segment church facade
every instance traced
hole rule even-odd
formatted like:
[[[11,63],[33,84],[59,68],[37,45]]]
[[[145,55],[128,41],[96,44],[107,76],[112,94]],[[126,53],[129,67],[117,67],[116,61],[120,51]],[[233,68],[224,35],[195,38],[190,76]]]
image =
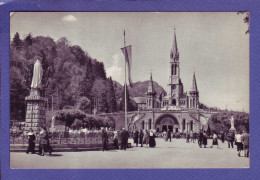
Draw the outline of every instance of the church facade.
[[[181,80],[180,73],[179,51],[178,51],[176,35],[175,31],[174,30],[174,36],[173,45],[171,49],[170,55],[169,72],[169,78],[168,91],[167,95],[162,96],[158,98],[155,90],[153,85],[152,74],[151,74],[146,97],[135,97],[134,100],[136,101],[139,110],[147,110],[155,108],[171,109],[178,109],[182,108],[197,109],[199,108],[199,93],[196,80],[195,72],[194,70],[193,77],[191,88],[189,92],[184,92],[184,88]]]
[[[217,112],[210,111],[199,109],[199,93],[196,80],[195,71],[193,74],[193,78],[191,84],[191,88],[189,92],[184,92],[184,88],[181,80],[180,73],[180,68],[179,53],[177,44],[176,34],[174,30],[174,38],[173,43],[170,54],[169,71],[169,76],[168,91],[167,95],[157,95],[153,83],[152,74],[151,74],[146,95],[146,97],[133,97],[138,106],[138,111],[128,112],[127,117],[127,126],[129,131],[136,129],[145,129],[147,130],[152,129],[158,133],[169,130],[172,132],[181,132],[186,133],[192,131],[197,132],[201,129],[205,130],[208,124],[208,120],[211,116]],[[125,126],[124,117],[124,113],[114,113],[112,114],[100,115],[103,116],[109,116],[114,119],[116,125],[115,129],[120,129]]]

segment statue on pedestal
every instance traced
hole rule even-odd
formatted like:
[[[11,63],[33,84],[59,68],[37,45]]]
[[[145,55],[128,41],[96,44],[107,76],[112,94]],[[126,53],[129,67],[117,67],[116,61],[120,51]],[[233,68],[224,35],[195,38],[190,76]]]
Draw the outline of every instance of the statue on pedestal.
[[[30,96],[41,96],[40,91],[40,90],[42,87],[41,80],[42,82],[43,71],[41,63],[39,59],[37,59],[34,65],[33,76],[31,84],[31,87]]]
[[[234,124],[234,116],[231,116],[230,120],[231,126],[230,130],[228,131],[233,131],[233,132],[237,130],[235,129]]]
[[[41,63],[41,62],[37,57],[35,64],[34,63],[33,75],[30,87],[30,95],[25,98],[27,106],[26,117],[26,130],[30,129],[31,127],[34,131],[38,131],[39,127],[47,126],[46,125],[45,108],[46,102],[46,98],[45,100],[43,93],[42,95],[42,91],[45,87],[45,83],[43,83],[43,69]]]

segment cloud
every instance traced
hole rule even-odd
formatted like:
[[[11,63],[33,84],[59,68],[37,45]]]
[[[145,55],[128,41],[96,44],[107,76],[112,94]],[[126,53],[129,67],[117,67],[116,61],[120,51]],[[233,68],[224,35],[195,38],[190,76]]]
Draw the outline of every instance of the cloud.
[[[113,55],[112,60],[113,58],[113,63],[111,67],[107,68],[106,72],[108,77],[111,76],[113,80],[114,80],[122,84],[123,84],[124,80],[123,70],[121,66],[120,65],[121,60],[123,63],[123,61],[122,57],[118,54],[114,54],[116,55]]]
[[[77,21],[77,18],[75,16],[71,15],[66,15],[68,16],[64,16],[62,19],[62,21],[67,22],[73,22]]]

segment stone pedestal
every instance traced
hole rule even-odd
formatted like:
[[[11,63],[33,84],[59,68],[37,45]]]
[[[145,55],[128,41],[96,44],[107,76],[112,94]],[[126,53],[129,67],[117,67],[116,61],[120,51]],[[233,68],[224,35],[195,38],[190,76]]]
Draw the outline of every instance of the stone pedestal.
[[[45,98],[41,97],[39,91],[35,89],[32,89],[30,93],[30,95],[25,98],[26,102],[27,110],[26,108],[26,113],[25,130],[28,131],[31,127],[35,132],[39,131],[40,127],[46,126],[45,106],[46,101],[47,102]]]
[[[231,132],[235,133],[236,131],[235,127],[234,126],[234,119],[233,115],[230,119],[231,125],[231,129],[230,127],[229,132]]]

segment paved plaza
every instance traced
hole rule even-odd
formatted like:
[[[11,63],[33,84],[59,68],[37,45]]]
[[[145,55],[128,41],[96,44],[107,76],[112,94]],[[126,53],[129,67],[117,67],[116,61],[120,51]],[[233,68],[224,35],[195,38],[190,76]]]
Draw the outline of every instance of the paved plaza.
[[[219,150],[217,147],[211,148],[199,148],[197,143],[186,143],[186,139],[175,139],[171,142],[166,142],[162,139],[157,138],[156,141],[157,144],[155,148],[143,147],[135,147],[131,139],[129,142],[131,142],[133,147],[125,151],[117,150],[113,150],[105,152],[99,151],[71,152],[54,152],[52,156],[46,155],[44,157],[33,154],[19,153],[11,153],[10,158],[11,168],[34,169],[93,169],[104,168],[108,169],[113,168],[132,168],[136,169],[141,168],[249,168],[249,158],[239,157],[237,155],[236,147],[232,149],[227,148],[227,143],[222,144],[219,140]],[[212,144],[212,140],[208,140],[208,144]]]

